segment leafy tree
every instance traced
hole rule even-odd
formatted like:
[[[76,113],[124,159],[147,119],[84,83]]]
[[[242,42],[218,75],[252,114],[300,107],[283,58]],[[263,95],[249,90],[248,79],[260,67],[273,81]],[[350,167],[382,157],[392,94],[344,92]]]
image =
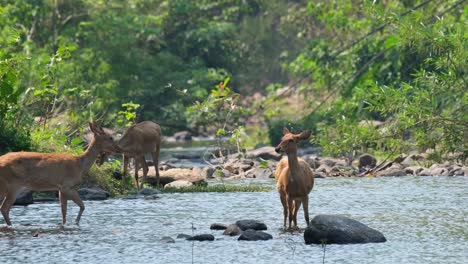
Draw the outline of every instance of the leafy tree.
[[[326,29],[318,40],[311,40],[311,44],[290,66],[291,71],[303,80],[302,87],[320,97],[322,102],[310,104],[310,113],[303,121],[314,120],[321,123],[320,143],[329,154],[384,150],[399,153],[415,149],[422,151],[431,148],[440,153],[455,152],[466,152],[466,138],[467,118],[465,114],[467,106],[467,83],[465,79],[467,55],[466,40],[466,25],[467,7],[460,9],[461,1],[446,1],[442,4],[436,1],[425,1],[418,4],[413,1],[376,2],[339,0],[326,2],[309,1],[309,13]],[[376,120],[386,122],[380,127],[363,127],[361,120]]]

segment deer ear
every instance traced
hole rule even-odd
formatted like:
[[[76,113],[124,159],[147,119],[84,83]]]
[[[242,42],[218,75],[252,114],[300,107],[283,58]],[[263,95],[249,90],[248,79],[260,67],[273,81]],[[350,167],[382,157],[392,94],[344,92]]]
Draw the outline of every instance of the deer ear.
[[[297,138],[300,140],[304,140],[308,139],[311,135],[311,131],[309,130],[305,130],[307,131],[304,131],[297,135]]]
[[[97,135],[101,135],[105,134],[104,130],[94,121],[90,123],[90,128],[93,133]]]
[[[95,128],[95,123],[93,122],[89,122],[89,126],[90,130],[94,133],[96,133]]]
[[[95,128],[97,133],[101,135],[107,134],[106,133],[101,126],[96,123],[95,124]]]
[[[290,132],[285,126],[283,129],[283,135],[289,134]]]

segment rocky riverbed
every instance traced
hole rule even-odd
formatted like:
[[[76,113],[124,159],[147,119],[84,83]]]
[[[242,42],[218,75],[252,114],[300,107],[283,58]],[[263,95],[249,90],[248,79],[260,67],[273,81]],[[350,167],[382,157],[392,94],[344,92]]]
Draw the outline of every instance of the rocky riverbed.
[[[263,147],[248,152],[241,156],[235,154],[222,158],[203,160],[195,155],[187,155],[179,158],[167,157],[160,165],[162,182],[167,183],[173,181],[179,181],[182,186],[187,186],[187,182],[194,184],[203,184],[212,179],[263,179],[274,178],[274,172],[277,163],[283,156],[275,152],[273,147]],[[364,154],[352,162],[341,159],[319,156],[312,150],[305,149],[299,153],[300,157],[307,161],[314,171],[316,178],[341,177],[361,177],[412,176],[468,176],[468,167],[460,162],[433,163],[426,159],[424,155],[420,154],[401,155],[391,160],[380,161],[369,154]],[[154,167],[150,167],[149,178],[144,180],[150,184],[154,184]],[[188,164],[187,160],[200,165],[198,166],[180,168],[177,164]]]

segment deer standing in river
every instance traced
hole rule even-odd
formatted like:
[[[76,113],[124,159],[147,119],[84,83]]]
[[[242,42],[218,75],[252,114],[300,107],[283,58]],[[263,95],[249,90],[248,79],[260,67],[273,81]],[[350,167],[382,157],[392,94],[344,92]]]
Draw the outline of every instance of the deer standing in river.
[[[59,191],[59,197],[62,215],[62,224],[66,225],[67,201],[71,199],[80,207],[78,215],[76,219],[78,225],[85,207],[77,192],[74,188],[78,186],[82,183],[84,174],[87,173],[95,161],[99,153],[104,151],[111,153],[116,151],[116,146],[112,137],[103,130],[100,126],[93,122],[89,124],[90,128],[94,135],[86,151],[80,155],[74,155],[62,153],[13,152],[0,156],[0,196],[4,197],[0,207],[0,210],[7,225],[12,225],[9,216],[9,212],[19,193],[27,191]]]
[[[148,169],[145,158],[145,153],[151,153],[153,160],[155,169],[157,185],[160,183],[160,178],[158,165],[161,143],[161,130],[159,125],[150,121],[143,121],[128,128],[124,133],[117,143],[118,148],[120,153],[123,153],[123,175],[126,177],[129,159],[133,157],[135,164],[135,180],[136,188],[138,189],[143,187],[143,180],[140,187],[139,183],[138,174],[139,165],[143,166],[143,179],[147,177]]]
[[[309,202],[308,194],[311,192],[314,184],[314,175],[308,163],[297,156],[297,146],[299,140],[305,140],[309,138],[311,134],[311,131],[305,131],[299,134],[293,134],[286,128],[284,128],[282,140],[274,150],[279,153],[283,152],[287,154],[287,158],[280,159],[275,171],[275,180],[283,208],[284,226],[286,228],[287,219],[289,218],[289,228],[291,228],[292,221],[297,228],[297,213],[302,203],[306,223],[309,224],[308,206]]]

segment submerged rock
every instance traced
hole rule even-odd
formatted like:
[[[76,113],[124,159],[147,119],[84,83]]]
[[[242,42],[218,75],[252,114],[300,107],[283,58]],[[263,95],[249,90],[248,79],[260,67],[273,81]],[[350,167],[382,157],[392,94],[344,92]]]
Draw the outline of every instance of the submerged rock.
[[[267,230],[267,226],[262,222],[255,220],[240,220],[236,222],[236,225],[243,231],[250,229],[255,230]]]
[[[172,238],[168,236],[165,236],[161,238],[160,241],[162,243],[175,243],[175,240]]]
[[[180,239],[187,239],[193,237],[191,235],[185,234],[180,234],[175,238]]]
[[[215,239],[213,235],[209,234],[199,234],[201,235],[196,235],[192,237],[188,238],[187,239],[187,240],[192,241],[192,240],[199,241],[214,241],[214,239]]]
[[[239,240],[250,241],[269,240],[273,238],[272,235],[262,231],[258,231],[250,229],[243,232],[242,233],[238,239]]]
[[[215,223],[211,225],[210,228],[212,230],[224,230],[228,227],[226,225],[217,223]]]
[[[369,243],[375,243],[386,242],[386,239],[382,233],[365,225],[357,221],[343,216],[335,215],[317,215],[306,229],[304,233],[305,244],[320,244],[324,243],[329,244],[346,244]]]
[[[79,194],[82,200],[105,200],[109,198],[109,193],[99,188],[82,188],[78,190],[78,194]]]
[[[139,191],[138,190],[138,195],[147,196],[161,194],[161,191],[156,189],[146,188],[144,188]]]

